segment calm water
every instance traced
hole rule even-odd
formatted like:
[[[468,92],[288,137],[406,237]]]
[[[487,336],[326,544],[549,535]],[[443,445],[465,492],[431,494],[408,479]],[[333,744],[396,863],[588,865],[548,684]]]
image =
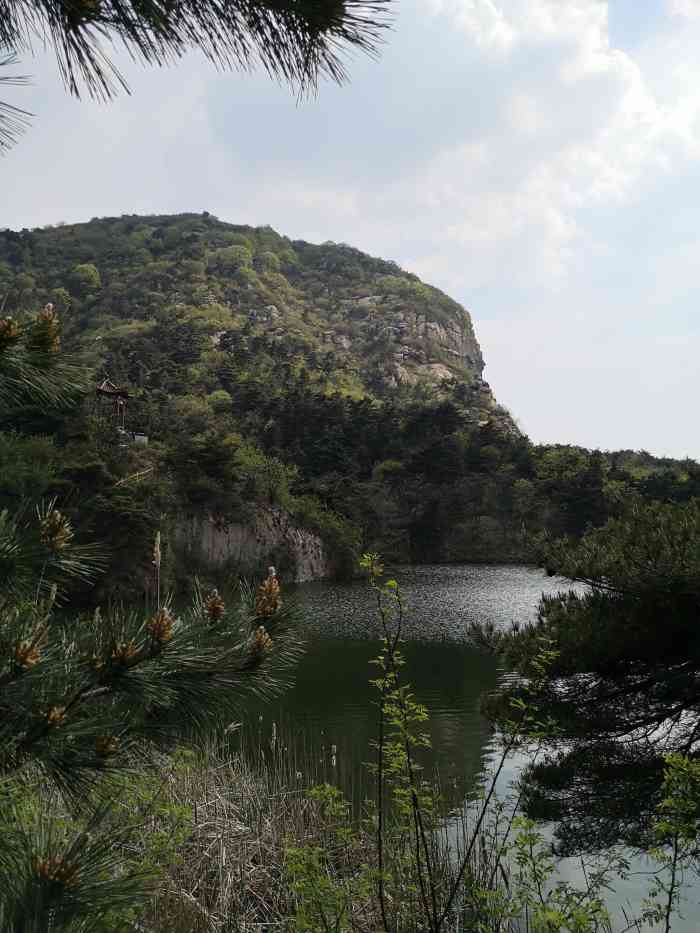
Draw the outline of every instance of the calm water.
[[[425,768],[439,773],[442,783],[458,796],[472,787],[492,749],[490,728],[479,712],[481,694],[496,687],[498,672],[495,660],[470,645],[465,635],[469,622],[492,620],[503,627],[532,618],[540,593],[562,589],[563,581],[546,577],[542,572],[524,566],[459,566],[395,567],[390,574],[398,579],[406,607],[403,652],[406,658],[405,678],[413,684],[417,699],[428,707],[433,750],[424,757]],[[364,581],[344,584],[320,582],[297,587],[295,594],[303,606],[308,643],[306,654],[298,667],[295,685],[274,708],[263,711],[264,719],[278,722],[280,734],[296,736],[293,741],[315,749],[315,763],[325,772],[335,746],[334,780],[353,796],[362,796],[369,781],[364,763],[371,756],[371,742],[376,736],[375,692],[368,682],[377,673],[370,662],[378,654],[380,633],[373,595]]]
[[[406,679],[413,684],[417,700],[429,708],[432,749],[423,760],[427,773],[438,774],[451,806],[459,803],[472,791],[497,748],[489,726],[480,713],[481,694],[495,687],[500,673],[494,660],[469,644],[466,633],[470,621],[492,622],[503,627],[533,619],[540,595],[570,588],[570,583],[529,567],[494,565],[393,567],[389,573],[399,581],[406,606],[405,634]],[[344,584],[319,582],[296,587],[295,594],[304,608],[308,648],[297,670],[295,685],[274,705],[253,713],[254,726],[267,743],[274,728],[278,744],[307,772],[311,759],[314,775],[302,774],[303,779],[326,780],[342,787],[349,799],[358,803],[372,792],[365,763],[373,757],[371,742],[376,736],[376,697],[368,681],[376,672],[369,662],[378,652],[380,630],[375,616],[373,598],[366,582]],[[614,911],[623,903],[638,911],[648,883],[641,874],[617,885],[609,905]],[[685,909],[686,919],[674,923],[674,933],[689,933],[700,929],[696,889]],[[560,866],[561,877],[580,882],[578,863],[567,861]],[[517,773],[521,762],[513,761],[505,771],[502,792]],[[633,867],[643,873],[647,866],[637,861]]]

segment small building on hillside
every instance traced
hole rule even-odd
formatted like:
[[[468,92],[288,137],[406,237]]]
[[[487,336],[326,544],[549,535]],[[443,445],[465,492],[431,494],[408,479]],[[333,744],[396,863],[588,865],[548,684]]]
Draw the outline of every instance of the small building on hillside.
[[[99,406],[103,408],[107,405],[111,407],[112,413],[119,427],[123,428],[125,427],[127,403],[131,396],[126,388],[115,385],[109,378],[105,378],[96,388],[96,396]]]
[[[116,385],[107,376],[95,389],[97,405],[103,415],[108,413],[115,423],[120,443],[119,446],[125,446],[132,442],[143,446],[148,444],[148,437],[145,433],[137,432],[127,429],[127,410],[129,402],[133,401],[134,397],[126,387]]]

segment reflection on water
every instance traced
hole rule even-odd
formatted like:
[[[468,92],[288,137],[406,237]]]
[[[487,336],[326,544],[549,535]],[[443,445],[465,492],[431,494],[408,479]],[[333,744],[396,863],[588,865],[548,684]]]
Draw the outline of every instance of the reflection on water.
[[[521,623],[533,618],[538,600],[542,592],[552,594],[571,585],[560,578],[549,578],[541,571],[532,567],[495,565],[424,565],[419,566],[387,568],[387,577],[394,576],[399,583],[407,611],[404,627],[404,638],[425,642],[464,642],[469,623],[491,621],[506,628],[514,621]],[[374,607],[374,598],[366,582],[356,581],[346,584],[319,582],[297,586],[296,593],[304,607],[308,627],[325,638],[365,639],[379,634]]]
[[[295,685],[266,715],[281,724],[280,733],[315,749],[317,765],[328,766],[331,756],[331,746],[335,746],[335,774],[322,773],[325,778],[339,784],[353,798],[366,796],[368,785],[365,764],[372,755],[371,744],[377,734],[376,692],[368,682],[377,672],[369,663],[380,648],[376,640],[324,639],[313,634],[309,643],[308,651],[298,668]],[[417,700],[425,704],[430,712],[429,731],[433,748],[422,756],[424,765],[431,773],[439,771],[441,780],[461,793],[480,771],[488,748],[489,728],[479,711],[479,699],[482,692],[495,687],[497,671],[493,661],[460,644],[428,644],[406,643],[407,676],[414,687]]]
[[[404,626],[407,681],[414,685],[416,699],[429,708],[432,748],[423,759],[427,774],[438,774],[449,805],[459,804],[470,792],[496,750],[490,730],[480,711],[480,696],[497,684],[498,670],[493,659],[469,645],[466,634],[470,621],[491,622],[503,627],[533,619],[540,595],[570,588],[566,580],[546,577],[541,571],[523,566],[458,565],[398,567],[390,571],[400,584],[407,610]],[[279,743],[285,743],[292,768],[307,768],[311,757],[315,781],[326,780],[341,787],[348,798],[357,804],[371,794],[371,783],[364,763],[373,757],[371,743],[376,737],[376,705],[369,679],[376,674],[369,661],[379,652],[379,630],[370,587],[360,581],[347,584],[320,582],[299,586],[294,590],[304,609],[308,649],[296,672],[296,684],[276,703],[250,713],[255,726],[268,743],[275,725]],[[648,879],[634,873],[648,868],[637,860],[626,882],[617,882],[608,902],[620,919],[619,905],[631,904],[638,910],[648,888]],[[686,919],[674,922],[673,933],[690,933],[700,928],[695,907],[697,893],[688,891],[691,903],[687,905]],[[568,859],[560,865],[559,877],[582,883],[580,864]],[[506,767],[498,786],[503,793],[523,763],[515,757]],[[626,925],[620,920],[614,927],[619,931]]]
[[[503,627],[532,618],[541,593],[561,590],[563,581],[547,578],[541,571],[521,566],[458,566],[397,567],[390,570],[400,585],[406,608],[403,651],[407,661],[405,677],[414,687],[417,700],[429,708],[432,749],[425,753],[423,763],[428,774],[438,774],[442,785],[457,799],[472,788],[491,750],[489,725],[479,712],[481,694],[496,687],[498,671],[495,661],[469,644],[465,634],[470,621],[492,621]],[[309,647],[297,670],[295,685],[274,705],[261,711],[268,728],[271,720],[279,724],[280,735],[290,736],[294,750],[314,748],[315,764],[323,777],[338,783],[353,800],[362,799],[370,789],[365,764],[371,757],[371,743],[376,737],[376,697],[368,680],[377,674],[370,662],[378,654],[380,630],[376,616],[374,596],[365,581],[344,584],[320,582],[298,586],[294,594],[303,606]],[[330,763],[335,745],[335,767]]]

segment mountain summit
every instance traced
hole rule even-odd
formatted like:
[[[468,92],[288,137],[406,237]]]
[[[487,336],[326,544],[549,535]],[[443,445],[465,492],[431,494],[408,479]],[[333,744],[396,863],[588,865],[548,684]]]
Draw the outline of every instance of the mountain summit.
[[[326,393],[335,391],[352,397],[439,396],[442,386],[459,383],[459,395],[471,422],[483,424],[495,418],[506,430],[514,427],[482,378],[484,363],[470,315],[461,305],[389,261],[373,258],[350,246],[329,242],[319,245],[288,239],[270,228],[227,224],[207,213],[94,219],[88,223],[0,233],[0,293],[8,310],[35,307],[52,300],[61,315],[68,344],[77,343],[104,374],[142,390],[157,389],[177,392],[173,364],[180,362],[208,366],[221,352],[267,369],[271,364],[284,368],[288,376]]]

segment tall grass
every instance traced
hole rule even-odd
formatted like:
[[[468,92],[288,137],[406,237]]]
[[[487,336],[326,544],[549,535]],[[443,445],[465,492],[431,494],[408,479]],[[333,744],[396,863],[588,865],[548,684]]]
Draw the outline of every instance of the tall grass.
[[[136,929],[160,933],[207,933],[288,928],[300,905],[300,897],[286,868],[290,850],[323,848],[331,881],[341,888],[374,862],[376,840],[372,821],[365,813],[345,818],[340,811],[330,815],[323,797],[310,792],[327,775],[327,765],[310,745],[302,758],[284,734],[276,734],[274,744],[258,742],[254,730],[241,730],[235,742],[228,736],[190,753],[161,758],[156,809],[148,792],[140,797],[143,814],[135,814],[133,797],[116,804],[115,820],[133,820],[140,828],[132,835],[124,853],[131,862],[150,864],[158,876],[148,910],[138,916]],[[442,892],[452,888],[474,826],[471,812],[465,807],[428,840],[435,881]],[[404,892],[401,916],[415,921],[402,923],[401,930],[422,930],[418,898],[406,857],[404,836],[390,820],[385,832],[393,870],[398,872],[393,885]],[[504,871],[493,872],[493,855],[485,834],[468,858],[467,881],[461,889],[492,890],[500,899],[506,895]],[[444,929],[464,929],[464,917],[479,918],[480,930],[513,933],[521,927],[513,923],[488,924],[488,916],[474,899],[468,904],[462,896],[451,910]],[[382,928],[376,894],[369,889],[349,905],[351,925],[367,931]],[[153,837],[166,833],[182,842],[153,851]],[[352,823],[352,837],[341,835]],[[399,876],[405,865],[405,879]]]

